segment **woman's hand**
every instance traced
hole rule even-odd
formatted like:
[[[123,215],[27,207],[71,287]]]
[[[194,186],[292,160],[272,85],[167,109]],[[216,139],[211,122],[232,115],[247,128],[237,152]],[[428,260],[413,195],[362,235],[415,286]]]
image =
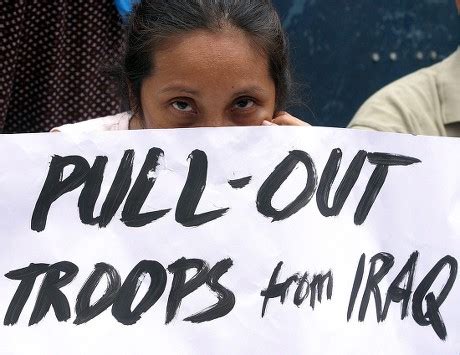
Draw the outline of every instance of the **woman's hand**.
[[[271,126],[269,125],[291,126],[310,126],[309,124],[295,117],[284,111],[281,111],[276,113],[272,121],[263,121],[262,125]]]

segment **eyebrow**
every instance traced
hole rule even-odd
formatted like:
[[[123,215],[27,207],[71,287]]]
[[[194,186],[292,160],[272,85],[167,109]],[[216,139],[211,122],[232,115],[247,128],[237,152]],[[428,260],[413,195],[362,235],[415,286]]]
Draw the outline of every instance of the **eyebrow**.
[[[195,90],[183,86],[175,85],[170,85],[172,86],[168,86],[160,90],[160,94],[172,92],[181,92],[187,94],[193,95],[195,96],[199,96],[199,92]]]
[[[200,96],[199,91],[179,85],[170,85],[160,90],[160,94],[168,93],[173,92],[180,92],[191,95],[196,96]],[[261,87],[257,85],[246,87],[232,94],[232,96],[237,97],[247,95],[255,95],[259,94],[262,95],[266,95],[268,92]]]
[[[238,91],[233,94],[234,97],[237,97],[247,95],[258,95],[256,94],[264,95],[268,92],[261,87],[256,85],[253,86],[250,86]]]

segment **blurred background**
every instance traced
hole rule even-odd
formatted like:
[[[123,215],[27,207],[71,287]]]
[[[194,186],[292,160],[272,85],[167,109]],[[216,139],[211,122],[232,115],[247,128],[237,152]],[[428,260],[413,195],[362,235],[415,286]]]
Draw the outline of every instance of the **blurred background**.
[[[314,125],[344,127],[351,119],[361,104],[378,89],[400,77],[421,68],[438,62],[456,50],[459,43],[460,25],[454,0],[278,0],[274,1],[289,36],[296,82],[300,84],[299,91],[308,107],[296,107],[291,110],[295,115]]]

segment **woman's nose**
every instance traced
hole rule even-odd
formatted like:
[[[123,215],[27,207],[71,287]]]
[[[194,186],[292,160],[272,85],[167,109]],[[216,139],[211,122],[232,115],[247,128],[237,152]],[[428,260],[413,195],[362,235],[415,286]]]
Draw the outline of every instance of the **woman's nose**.
[[[234,126],[235,124],[233,121],[224,114],[220,114],[217,113],[213,114],[207,115],[200,120],[198,122],[199,126],[204,127],[219,127]]]

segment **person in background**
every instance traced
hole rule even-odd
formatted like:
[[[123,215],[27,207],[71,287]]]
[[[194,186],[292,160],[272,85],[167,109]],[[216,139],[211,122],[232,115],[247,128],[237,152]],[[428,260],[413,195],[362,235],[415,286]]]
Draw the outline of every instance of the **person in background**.
[[[284,111],[291,94],[291,75],[289,69],[287,41],[278,16],[271,2],[267,0],[143,0],[136,5],[129,19],[127,39],[121,64],[115,74],[130,105],[130,111],[124,113],[57,127],[52,131],[65,132],[81,132],[157,128],[244,126],[277,125],[307,125]]]
[[[45,132],[58,125],[122,112],[121,102],[110,87],[110,80],[102,73],[101,68],[119,54],[123,38],[123,26],[113,0],[80,1],[66,0],[27,1],[8,0],[1,1],[0,12],[1,25],[0,48],[0,132],[7,133],[36,132]]]
[[[460,47],[442,62],[427,68],[422,69],[400,79],[388,85],[373,95],[363,104],[349,124],[349,128],[355,128],[423,135],[460,137]],[[456,0],[457,9],[460,17],[460,0]]]

